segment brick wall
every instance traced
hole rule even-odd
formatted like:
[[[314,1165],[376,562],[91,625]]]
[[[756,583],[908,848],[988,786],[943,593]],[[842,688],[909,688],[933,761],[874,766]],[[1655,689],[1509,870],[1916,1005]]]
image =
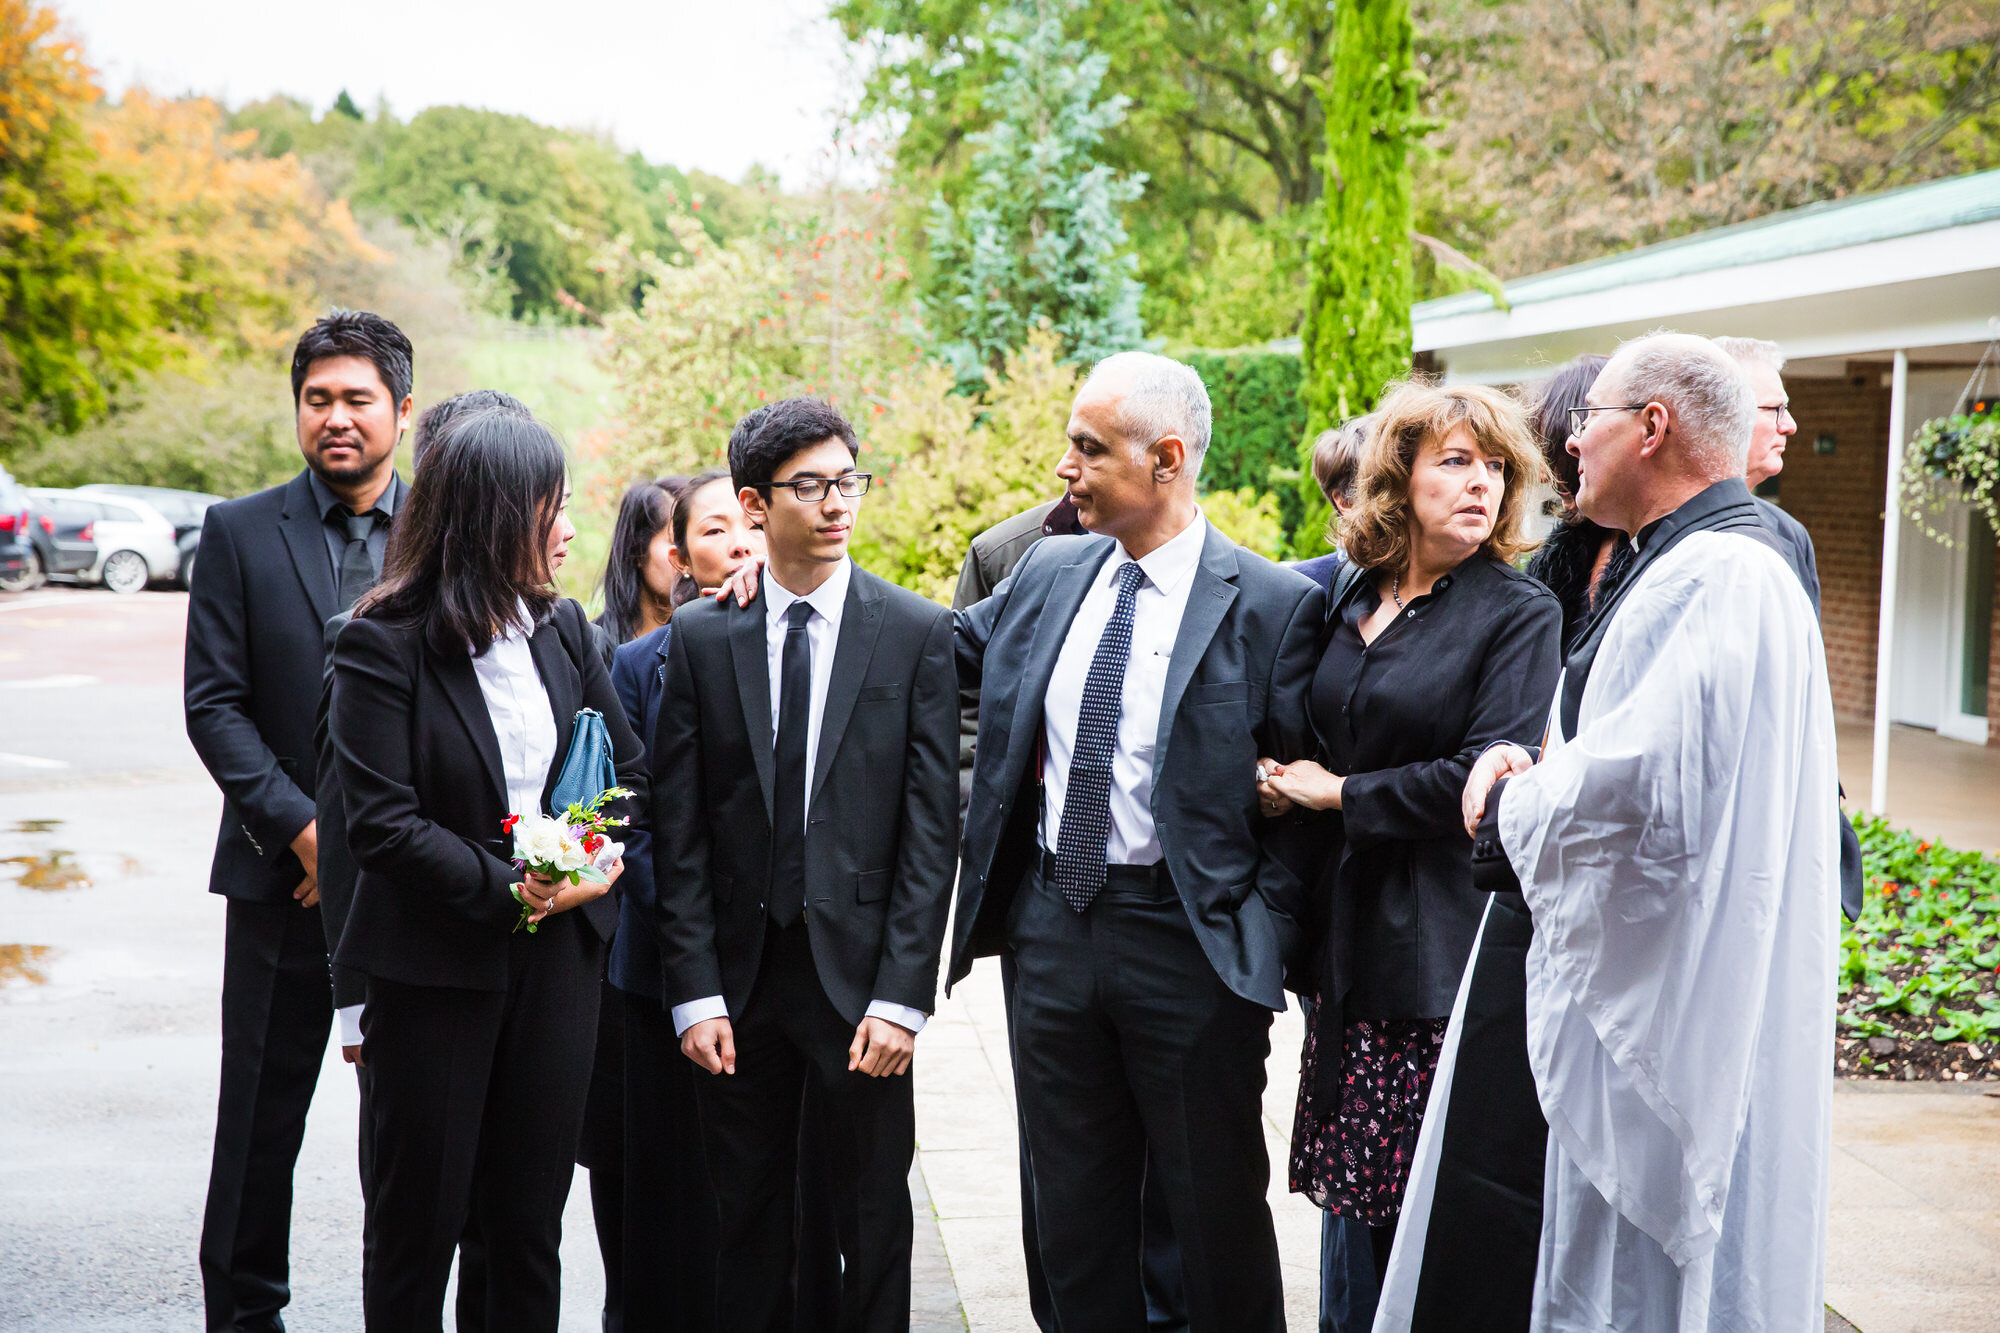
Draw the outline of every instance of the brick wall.
[[[1786,385],[1799,429],[1788,449],[1777,501],[1806,527],[1813,540],[1822,588],[1822,624],[1835,709],[1841,717],[1866,720],[1873,715],[1890,394],[1878,367],[1855,366],[1854,373],[1842,379],[1787,378]],[[1988,682],[1988,718],[2000,724],[2000,585],[1996,587],[1992,662]],[[1835,452],[1817,455],[1814,441],[1824,433],[1835,437]],[[2000,746],[2000,725],[1989,729],[1989,744]]]
[[[1840,379],[1787,378],[1786,386],[1799,428],[1787,450],[1785,467],[1779,479],[1779,503],[1806,527],[1813,540],[1822,590],[1822,622],[1835,710],[1842,717],[1865,718],[1873,716],[1889,395],[1877,376],[1864,373]],[[1815,452],[1814,440],[1824,433],[1835,437],[1835,453],[1823,456]]]

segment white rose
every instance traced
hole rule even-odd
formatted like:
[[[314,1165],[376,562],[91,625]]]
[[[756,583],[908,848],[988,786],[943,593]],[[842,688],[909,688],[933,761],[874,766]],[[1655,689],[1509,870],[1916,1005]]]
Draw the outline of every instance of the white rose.
[[[562,851],[566,830],[564,826],[546,816],[529,815],[522,818],[514,830],[517,857],[532,866],[549,866],[555,864]]]
[[[566,828],[559,826],[560,842],[557,854],[551,861],[559,872],[573,872],[588,864],[590,858],[584,849],[580,840],[569,836]]]

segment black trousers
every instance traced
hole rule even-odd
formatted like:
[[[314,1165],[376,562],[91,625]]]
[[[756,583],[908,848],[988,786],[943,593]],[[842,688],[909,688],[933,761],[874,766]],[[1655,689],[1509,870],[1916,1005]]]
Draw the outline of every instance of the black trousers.
[[[914,1152],[914,1106],[911,1074],[877,1079],[846,1069],[855,1028],[833,1006],[820,984],[803,921],[785,929],[769,926],[757,981],[742,1014],[731,1018],[738,1063],[735,1075],[697,1074],[696,1087],[708,1163],[719,1205],[721,1238],[717,1274],[717,1328],[727,1333],[781,1333],[796,1326],[794,1275],[800,1271],[800,1229],[817,1230],[800,1204],[798,1157],[808,1084],[821,1094],[833,1219],[842,1263],[837,1321],[818,1327],[848,1333],[901,1333],[909,1328],[913,1218],[907,1179]]]
[[[1173,886],[1162,868],[1112,867],[1105,888],[1084,913],[1074,912],[1039,871],[1031,874],[1016,902],[1010,933],[1017,975],[1012,1018],[1017,1088],[1033,1161],[1039,1250],[1059,1325],[1092,1333],[1140,1333],[1148,1327],[1142,1280],[1142,1193],[1150,1179],[1162,1192],[1181,1253],[1190,1328],[1199,1333],[1281,1333],[1285,1326],[1277,1243],[1266,1196],[1270,1171],[1260,1110],[1272,1014],[1228,990],[1206,959]]]
[[[363,1299],[369,1333],[436,1333],[441,1323],[454,1250],[462,1250],[457,1311],[458,1329],[555,1333],[560,1311],[560,1220],[573,1177],[595,1042],[603,943],[574,910],[510,939],[508,990],[499,993],[368,979],[363,1054],[370,1067],[375,1176],[375,1255]]]
[[[1142,1283],[1150,1333],[1179,1333],[1189,1327],[1179,1248],[1173,1237],[1170,1216],[1159,1180],[1149,1174],[1142,1190]],[[1053,1306],[1041,1261],[1035,1217],[1035,1191],[1032,1162],[1025,1124],[1017,1103],[1018,1166],[1022,1205],[1022,1236],[1031,1315],[1041,1333],[1058,1333]],[[1019,1061],[1012,1047],[1012,1016],[1016,969],[1012,954],[1003,953],[1000,959],[1003,999],[1009,1022],[1010,1060]]]
[[[289,1302],[289,1240],[294,1170],[333,1018],[325,937],[319,908],[231,899],[227,904],[222,1012],[222,1051],[216,1132],[199,1251],[207,1328],[212,1332],[281,1330],[280,1310]]]
[[[1532,917],[1518,894],[1495,894],[1476,954],[1449,1099],[1412,1323],[1413,1333],[1524,1333],[1529,1328],[1540,1241],[1547,1134],[1527,1053],[1525,957],[1533,936]]]
[[[625,1236],[626,1204],[625,1061],[625,998],[605,979],[601,984],[596,1041],[577,1162],[588,1170],[593,1221],[603,1267],[605,1295],[601,1323],[602,1333],[624,1333],[628,1243]]]

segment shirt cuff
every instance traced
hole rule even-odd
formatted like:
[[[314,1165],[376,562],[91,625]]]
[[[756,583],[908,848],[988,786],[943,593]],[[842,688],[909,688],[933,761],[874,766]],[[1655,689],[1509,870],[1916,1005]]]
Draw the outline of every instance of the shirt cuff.
[[[363,1041],[361,1021],[365,1004],[356,1004],[336,1009],[336,1015],[339,1025],[340,1043],[343,1047],[360,1045]]]
[[[927,1015],[921,1011],[887,1001],[877,1000],[871,1002],[864,1016],[881,1019],[904,1028],[914,1034],[920,1032],[927,1022]]]
[[[699,1022],[728,1016],[725,998],[719,995],[704,998],[673,1006],[671,1016],[676,1036],[682,1036],[688,1028]]]

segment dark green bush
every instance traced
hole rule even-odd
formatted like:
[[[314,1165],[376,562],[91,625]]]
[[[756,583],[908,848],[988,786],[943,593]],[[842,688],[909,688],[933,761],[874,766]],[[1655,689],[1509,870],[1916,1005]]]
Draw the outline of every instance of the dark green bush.
[[[1212,440],[1203,465],[1201,479],[1204,492],[1246,489],[1276,495],[1288,544],[1292,541],[1305,509],[1299,490],[1297,458],[1305,426],[1305,411],[1297,395],[1302,367],[1298,356],[1289,353],[1252,351],[1223,353],[1197,352],[1185,358],[1205,380],[1214,412]]]

